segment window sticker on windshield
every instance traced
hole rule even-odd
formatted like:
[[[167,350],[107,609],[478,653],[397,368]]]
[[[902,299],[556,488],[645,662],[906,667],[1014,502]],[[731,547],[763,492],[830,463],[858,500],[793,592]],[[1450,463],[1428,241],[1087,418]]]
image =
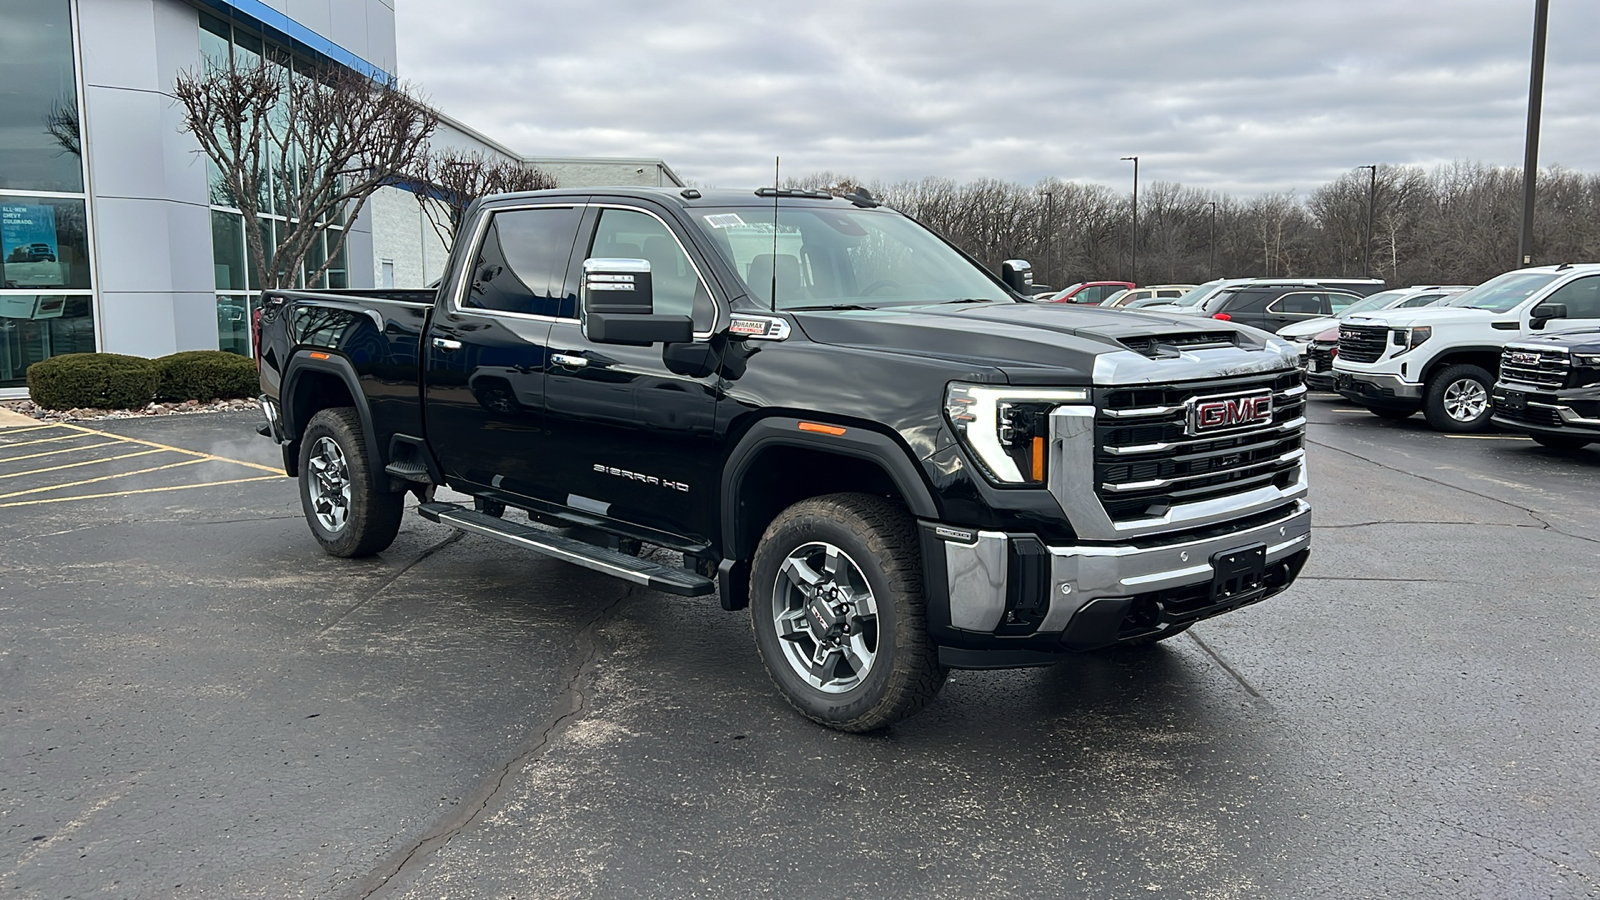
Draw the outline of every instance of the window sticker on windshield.
[[[719,229],[723,228],[738,227],[747,224],[736,214],[729,213],[706,216],[706,222],[711,226]]]

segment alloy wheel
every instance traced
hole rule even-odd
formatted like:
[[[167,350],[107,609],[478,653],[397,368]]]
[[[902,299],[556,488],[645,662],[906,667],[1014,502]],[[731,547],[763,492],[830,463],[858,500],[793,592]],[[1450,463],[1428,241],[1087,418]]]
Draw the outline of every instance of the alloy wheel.
[[[879,643],[877,601],[860,567],[840,548],[828,542],[809,542],[790,552],[780,566],[774,587],[773,618],[785,661],[809,686],[830,694],[844,693],[858,686],[868,677],[877,659]]]
[[[325,436],[317,439],[310,452],[308,460],[310,479],[306,482],[313,510],[321,527],[331,534],[339,534],[348,522],[351,503],[351,486],[348,463],[343,450],[333,438]]]

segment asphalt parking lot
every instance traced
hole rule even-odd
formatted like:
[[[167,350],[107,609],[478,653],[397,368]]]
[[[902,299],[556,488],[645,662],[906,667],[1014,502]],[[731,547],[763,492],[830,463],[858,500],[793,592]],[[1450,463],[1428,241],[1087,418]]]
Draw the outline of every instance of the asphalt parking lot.
[[[958,674],[928,711],[879,735],[826,732],[791,713],[761,670],[745,614],[644,590],[409,517],[395,546],[374,560],[344,561],[323,556],[302,521],[295,491],[248,413],[0,429],[0,891],[15,897],[1180,897],[1600,897],[1599,666],[1600,448],[1557,453],[1512,435],[1442,436],[1417,421],[1390,423],[1318,394],[1309,436],[1316,521],[1313,559],[1294,590],[1144,652],[1087,654],[1048,669]]]

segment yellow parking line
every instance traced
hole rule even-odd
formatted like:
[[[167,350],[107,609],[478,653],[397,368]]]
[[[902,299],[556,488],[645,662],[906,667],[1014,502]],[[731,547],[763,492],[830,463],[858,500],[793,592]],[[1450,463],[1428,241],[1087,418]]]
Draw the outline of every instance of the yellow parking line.
[[[157,449],[148,449],[132,453],[106,458],[95,459],[39,469],[26,470],[19,472],[0,474],[0,479],[57,471],[70,468],[90,465],[165,452]]]
[[[48,456],[55,456],[74,451],[84,450],[110,446],[114,446],[121,441],[110,441],[97,444],[65,448],[15,457],[5,458],[0,458],[0,464]]]
[[[130,442],[198,457],[206,461],[217,461],[240,465],[274,473],[281,476],[282,472],[280,468],[205,453],[187,449],[95,430],[73,425],[67,427],[87,433]]]
[[[74,440],[87,436],[82,434],[69,434],[50,438],[46,438],[28,441],[14,442],[0,442],[0,448],[18,447],[69,440]]]
[[[59,427],[59,423],[48,423],[44,424],[14,428],[0,428],[0,434],[6,435],[23,433],[55,427]]]
[[[81,486],[113,479],[143,474],[212,461],[208,459],[193,459],[135,471],[121,473],[45,487],[14,492],[7,494],[0,494],[0,500],[36,493]]]
[[[9,503],[0,503],[0,508],[74,501],[78,500],[101,499],[160,492],[183,490],[283,479],[287,477],[280,474],[275,476],[261,476],[216,482],[138,489],[128,491],[58,498],[28,500]]]

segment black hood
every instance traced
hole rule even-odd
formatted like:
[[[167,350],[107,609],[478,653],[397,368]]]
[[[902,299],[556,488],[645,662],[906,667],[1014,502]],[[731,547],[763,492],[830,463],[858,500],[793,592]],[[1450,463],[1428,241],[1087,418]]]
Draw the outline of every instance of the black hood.
[[[820,343],[943,358],[1013,371],[1019,369],[1054,369],[1086,376],[1093,371],[1094,357],[1110,352],[1131,351],[1156,358],[1173,346],[1230,343],[1254,349],[1262,346],[1267,334],[1218,320],[1060,304],[998,303],[890,307],[874,310],[796,312],[794,317],[808,338]]]

